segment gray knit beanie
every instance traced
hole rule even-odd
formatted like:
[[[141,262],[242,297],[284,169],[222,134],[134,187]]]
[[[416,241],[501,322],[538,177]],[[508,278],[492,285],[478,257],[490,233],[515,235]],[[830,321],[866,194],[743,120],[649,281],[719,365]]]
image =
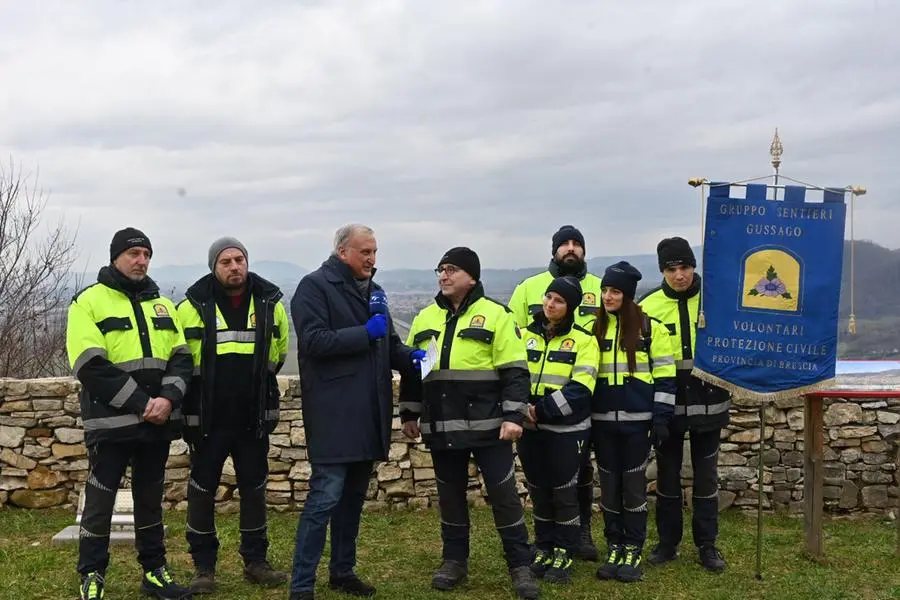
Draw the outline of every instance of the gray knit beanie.
[[[226,236],[218,239],[211,244],[208,253],[208,265],[211,272],[215,272],[215,265],[219,255],[225,250],[230,248],[234,248],[239,250],[243,253],[245,260],[249,261],[248,253],[245,247],[240,241],[233,237]]]

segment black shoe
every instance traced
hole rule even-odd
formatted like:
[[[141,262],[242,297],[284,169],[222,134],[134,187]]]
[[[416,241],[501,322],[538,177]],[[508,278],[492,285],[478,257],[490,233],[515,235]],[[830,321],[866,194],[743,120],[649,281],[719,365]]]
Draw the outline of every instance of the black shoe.
[[[551,564],[544,576],[544,580],[550,583],[563,584],[571,583],[571,568],[574,561],[567,551],[561,548],[555,548]]]
[[[190,600],[192,596],[191,590],[176,583],[174,579],[168,571],[168,567],[165,565],[154,570],[144,573],[141,585],[141,592],[145,594],[156,598],[160,600]]]
[[[432,587],[437,590],[448,591],[453,589],[465,582],[467,578],[467,563],[453,560],[444,560],[440,568],[433,574],[432,581]]]
[[[601,580],[609,580],[616,579],[618,570],[623,560],[623,551],[620,545],[614,544],[609,546],[608,556],[606,560],[596,571],[596,577]]]
[[[347,576],[338,578],[332,576],[329,579],[329,585],[330,589],[355,596],[364,597],[368,597],[373,596],[376,592],[376,588],[362,581],[354,573]]]
[[[248,582],[267,588],[277,587],[284,584],[288,581],[288,577],[287,573],[274,570],[270,564],[266,561],[261,561],[248,564],[244,568],[244,577]]]
[[[315,600],[314,592],[310,591],[303,591],[299,592],[291,592],[290,597],[289,595],[289,600]]]
[[[583,520],[581,526],[580,538],[579,545],[576,552],[576,557],[581,560],[596,562],[598,561],[598,550],[593,540],[590,520]]]
[[[535,548],[534,556],[530,567],[535,577],[542,578],[553,562],[553,555],[539,548]]]
[[[540,595],[540,591],[536,580],[531,570],[527,565],[510,569],[510,574],[513,587],[518,597],[524,600],[536,600]]]
[[[676,560],[678,556],[677,549],[671,546],[665,545],[660,543],[654,546],[648,558],[649,564],[657,566]]]
[[[104,597],[104,587],[105,581],[104,576],[97,572],[92,572],[81,578],[80,595],[80,600],[102,600]]]
[[[700,564],[709,571],[715,573],[720,573],[724,571],[726,567],[723,555],[721,553],[714,545],[706,545],[698,548],[699,560]]]
[[[641,561],[642,561],[640,548],[632,545],[624,546],[622,562],[617,571],[616,577],[619,581],[626,582],[633,582],[640,581],[642,577]]]
[[[215,592],[216,588],[215,573],[214,569],[204,568],[198,567],[189,587],[192,593],[196,595],[209,594]]]

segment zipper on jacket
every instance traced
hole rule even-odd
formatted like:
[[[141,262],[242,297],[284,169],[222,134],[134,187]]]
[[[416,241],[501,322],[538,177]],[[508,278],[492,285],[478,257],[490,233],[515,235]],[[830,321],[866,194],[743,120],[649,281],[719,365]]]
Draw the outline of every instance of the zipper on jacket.
[[[544,368],[548,354],[549,348],[549,343],[545,338],[545,347],[543,351],[543,354],[537,382],[535,383],[536,389],[540,386]],[[535,424],[535,429],[539,429],[539,425]],[[542,336],[543,339],[543,333]]]
[[[617,375],[618,355],[619,349],[618,344],[619,328],[620,320],[617,315],[616,322],[616,330],[614,336],[614,342],[613,346],[614,356],[614,365],[612,386],[615,387],[617,384]],[[619,410],[615,409],[615,421],[619,423]],[[623,386],[623,392],[624,390],[624,384]]]
[[[140,302],[132,296],[129,298],[132,305],[137,325],[142,352],[144,358],[152,358],[152,347],[150,342],[148,326]]]

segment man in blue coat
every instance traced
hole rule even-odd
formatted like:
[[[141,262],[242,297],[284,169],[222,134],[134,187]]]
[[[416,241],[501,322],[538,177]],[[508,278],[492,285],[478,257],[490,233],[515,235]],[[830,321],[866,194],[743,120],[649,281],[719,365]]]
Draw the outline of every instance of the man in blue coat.
[[[290,600],[313,600],[315,573],[325,545],[326,528],[331,521],[330,588],[357,596],[372,596],[376,589],[355,576],[356,544],[362,509],[374,461],[387,459],[393,410],[392,369],[408,372],[417,366],[425,352],[404,346],[394,331],[382,288],[371,280],[375,272],[377,245],[372,229],[362,225],[347,225],[336,231],[332,255],[318,269],[301,279],[291,303],[291,313],[297,337],[303,414],[308,456],[312,469],[310,489],[298,524]]]

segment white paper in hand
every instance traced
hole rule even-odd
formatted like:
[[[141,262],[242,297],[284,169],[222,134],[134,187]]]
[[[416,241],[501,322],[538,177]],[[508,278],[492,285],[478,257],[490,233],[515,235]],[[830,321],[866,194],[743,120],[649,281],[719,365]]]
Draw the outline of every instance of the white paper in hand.
[[[421,376],[424,381],[427,376],[438,364],[438,350],[435,337],[432,337],[426,349],[426,355],[421,362]]]

